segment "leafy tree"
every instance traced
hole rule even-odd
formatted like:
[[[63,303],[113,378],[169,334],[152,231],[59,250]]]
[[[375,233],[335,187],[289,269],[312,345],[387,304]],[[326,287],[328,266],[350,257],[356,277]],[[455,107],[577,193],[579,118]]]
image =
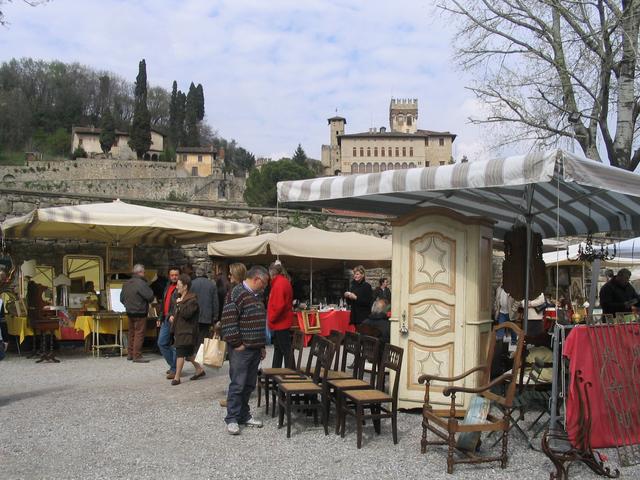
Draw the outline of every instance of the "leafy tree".
[[[129,147],[136,152],[138,159],[142,158],[149,149],[151,145],[150,117],[147,105],[147,87],[146,64],[144,59],[139,62],[139,72],[136,78],[135,89],[135,104],[134,115],[130,133]]]
[[[46,3],[50,0],[23,0],[23,3],[33,7],[43,3]],[[0,26],[5,26],[9,24],[2,10],[0,10]],[[13,0],[0,0],[0,8],[2,8],[2,4],[10,2]]]
[[[73,151],[72,156],[73,159],[80,158],[87,158],[87,154],[83,147],[81,146],[79,146]]]
[[[66,129],[62,128],[58,128],[54,133],[47,135],[46,146],[46,150],[50,153],[54,155],[69,157],[68,156],[70,148],[70,134]]]
[[[112,114],[109,109],[108,109],[103,112],[101,127],[101,133],[99,139],[100,145],[103,153],[108,154],[115,142],[116,138],[116,132],[115,125]]]
[[[244,198],[248,205],[258,207],[275,207],[277,202],[277,193],[276,186],[279,181],[313,178],[313,173],[305,166],[288,159],[284,159],[274,162],[268,162],[260,169],[253,169],[248,177],[244,194]]]
[[[306,165],[307,160],[308,158],[306,154],[302,148],[300,142],[297,147],[292,158],[292,160],[300,165]]]
[[[502,132],[501,144],[531,139],[542,145],[554,145],[562,138],[577,142],[586,157],[599,161],[606,156],[612,165],[633,171],[640,162],[638,116],[640,112],[638,45],[640,26],[640,1],[614,0],[588,2],[569,0],[480,0],[472,3],[459,0],[441,0],[441,7],[461,21],[457,41],[457,57],[462,67],[474,71],[476,80],[471,89],[487,107],[488,114],[471,122],[498,125]]]

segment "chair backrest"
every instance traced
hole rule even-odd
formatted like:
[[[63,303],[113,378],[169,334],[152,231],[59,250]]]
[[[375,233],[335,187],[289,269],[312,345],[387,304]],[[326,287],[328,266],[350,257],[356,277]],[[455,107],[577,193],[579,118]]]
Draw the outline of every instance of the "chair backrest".
[[[385,344],[378,371],[375,388],[384,392],[385,386],[386,370],[393,371],[395,372],[393,385],[389,393],[392,397],[395,404],[397,402],[398,392],[404,349],[390,344]]]
[[[333,362],[334,348],[334,343],[316,334],[314,337],[315,341],[315,348],[313,353],[316,358],[314,369],[313,367],[312,381],[317,384],[321,382],[326,385],[326,381]]]
[[[340,357],[340,348],[343,342],[345,334],[341,332],[336,330],[332,330],[327,338],[327,339],[333,343],[334,347],[334,361],[332,362],[333,366],[331,367],[335,370],[338,370],[339,363]]]
[[[508,383],[504,396],[490,391],[484,391],[481,395],[490,400],[495,401],[506,407],[511,407],[513,402],[517,385],[521,362],[523,361],[523,353],[525,337],[523,330],[517,325],[511,322],[503,322],[493,327],[491,339],[489,345],[485,366],[481,380],[481,384],[486,384],[490,382],[491,368],[494,356],[497,351],[497,343],[503,341],[502,338],[498,339],[496,334],[500,330],[507,329],[511,330],[512,334],[516,334],[518,338],[515,353],[514,351],[512,370],[513,374],[512,381]]]
[[[354,366],[357,370],[355,377],[361,379],[364,377],[366,361],[367,362],[371,363],[372,367],[370,374],[370,383],[373,388],[375,386],[376,374],[379,369],[380,357],[380,342],[377,338],[365,335],[360,335],[360,355],[358,359],[358,364]]]
[[[294,370],[300,371],[301,367],[304,348],[304,332],[300,330],[296,330],[293,334],[293,338],[291,346],[290,360],[295,364],[291,365],[285,365],[286,367],[296,369]]]
[[[341,371],[346,371],[348,356],[351,355],[354,357],[353,362],[354,366],[359,364],[360,348],[360,335],[354,332],[346,332],[344,337],[342,357],[340,368]],[[357,372],[354,367],[354,378]]]

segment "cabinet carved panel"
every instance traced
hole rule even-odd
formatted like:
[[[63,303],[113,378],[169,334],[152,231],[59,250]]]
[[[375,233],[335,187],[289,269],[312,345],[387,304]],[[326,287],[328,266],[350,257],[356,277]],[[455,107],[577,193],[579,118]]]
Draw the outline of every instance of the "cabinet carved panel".
[[[447,304],[438,300],[427,299],[416,304],[409,304],[409,331],[415,331],[426,336],[436,336],[455,331],[455,306]]]
[[[410,248],[410,294],[427,289],[438,289],[448,293],[455,293],[455,272],[456,241],[437,232],[427,232],[422,236],[411,241]]]
[[[424,374],[432,374],[442,376],[454,376],[454,343],[450,342],[437,346],[430,346],[424,345],[409,339],[408,346],[408,365],[407,388],[413,390],[424,390],[424,386],[418,383],[418,378]],[[442,385],[433,384],[435,386],[442,387]]]

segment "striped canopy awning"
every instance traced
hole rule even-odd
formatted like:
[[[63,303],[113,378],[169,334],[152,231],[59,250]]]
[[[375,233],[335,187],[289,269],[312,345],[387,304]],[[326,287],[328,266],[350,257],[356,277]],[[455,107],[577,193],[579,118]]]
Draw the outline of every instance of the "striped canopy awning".
[[[322,178],[278,183],[278,201],[292,206],[334,208],[402,216],[422,207],[445,207],[467,215],[483,217],[494,220],[494,236],[499,239],[516,223],[524,223],[531,218],[532,228],[546,238],[551,237],[613,231],[640,230],[640,175],[606,165],[560,150],[554,150],[489,160],[434,167],[394,170],[377,173]]]
[[[258,229],[255,225],[212,218],[131,204],[117,200],[110,203],[99,203],[36,209],[23,216],[9,219],[1,224],[3,237],[12,238],[71,238],[97,241],[120,246],[134,246],[138,245],[161,246],[202,243],[256,234]]]

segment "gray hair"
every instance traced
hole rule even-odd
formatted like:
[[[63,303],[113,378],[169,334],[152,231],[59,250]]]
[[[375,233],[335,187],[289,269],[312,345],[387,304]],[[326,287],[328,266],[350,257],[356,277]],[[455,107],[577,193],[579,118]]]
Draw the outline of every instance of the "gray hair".
[[[199,266],[195,269],[195,273],[196,277],[204,277],[206,274],[205,269],[201,266]]]
[[[373,313],[384,313],[386,309],[387,305],[387,301],[383,299],[379,299],[374,302],[372,306],[371,311]]]
[[[274,261],[269,267],[268,271],[271,276],[273,276],[284,273],[284,268],[281,262],[279,261]]]
[[[133,272],[134,274],[138,274],[144,272],[145,270],[145,268],[143,264],[135,264],[133,268]]]
[[[256,265],[252,267],[247,271],[246,278],[250,279],[258,277],[268,281],[269,277],[269,274],[266,268],[260,265]]]

